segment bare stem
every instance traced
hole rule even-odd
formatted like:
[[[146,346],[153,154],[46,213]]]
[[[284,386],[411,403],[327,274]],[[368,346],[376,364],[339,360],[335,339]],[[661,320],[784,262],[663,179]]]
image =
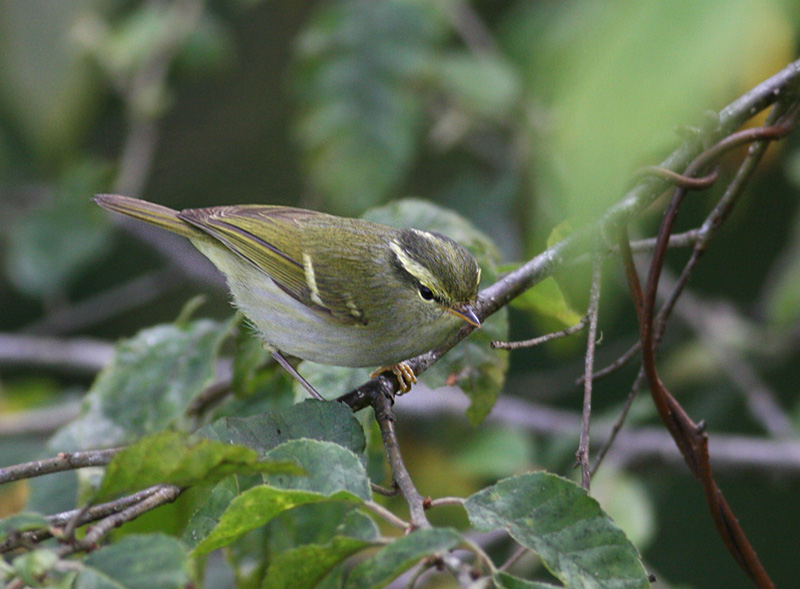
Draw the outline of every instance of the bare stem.
[[[550,341],[572,335],[584,329],[589,321],[588,314],[583,316],[577,324],[573,325],[559,331],[553,332],[534,338],[526,340],[513,342],[497,341],[491,341],[491,348],[500,349],[513,350],[523,348],[534,347]]]
[[[80,551],[92,550],[101,539],[115,528],[135,519],[147,512],[167,503],[174,502],[184,489],[171,485],[159,485],[155,490],[140,501],[95,523],[86,533],[82,539],[62,546],[57,552],[62,557]]]
[[[36,477],[57,472],[82,468],[107,465],[120,448],[113,449],[66,453],[61,453],[53,458],[29,462],[7,467],[0,468],[0,485],[18,480]]]
[[[585,357],[585,369],[584,390],[581,431],[579,445],[576,456],[581,468],[581,485],[588,491],[590,487],[591,471],[589,464],[589,439],[592,391],[592,376],[593,371],[597,336],[597,328],[599,309],[599,303],[602,275],[602,259],[599,254],[595,254],[593,268],[589,307],[586,314],[589,319],[589,327],[587,337],[587,347]]]
[[[572,234],[481,291],[476,306],[476,315],[482,320],[494,313],[531,287],[571,261],[571,256],[578,255],[586,244],[590,244],[594,235],[615,235],[618,228],[649,206],[670,186],[670,181],[660,178],[646,177],[630,190],[596,222]],[[795,82],[800,74],[799,59],[730,104],[719,113],[719,126],[705,138],[707,142],[717,141],[727,136],[758,112],[776,102],[786,88]],[[393,393],[397,391],[397,380],[385,375],[380,375],[337,399],[346,404],[355,412],[370,405],[370,392],[380,387]],[[660,163],[659,167],[681,173],[703,150],[703,142],[698,138],[687,142]],[[455,338],[442,347],[409,360],[408,364],[418,376],[473,330],[472,326],[465,326]],[[751,141],[760,139],[751,135],[746,139]],[[720,153],[713,153],[709,156],[717,157]],[[730,150],[730,143],[724,146]]]
[[[415,487],[402,459],[394,426],[395,419],[391,409],[391,402],[390,397],[378,391],[373,397],[372,402],[376,419],[380,427],[385,448],[394,479],[409,507],[412,528],[416,529],[432,527],[425,516],[424,500]]]

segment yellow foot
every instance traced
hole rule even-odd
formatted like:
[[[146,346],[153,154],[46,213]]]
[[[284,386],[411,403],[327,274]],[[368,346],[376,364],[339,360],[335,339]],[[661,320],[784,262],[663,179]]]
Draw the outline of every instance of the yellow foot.
[[[417,383],[417,379],[412,369],[405,362],[401,362],[390,366],[381,366],[370,374],[370,377],[373,378],[381,374],[381,373],[391,371],[397,378],[400,388],[400,394],[406,393],[411,389],[411,385]]]

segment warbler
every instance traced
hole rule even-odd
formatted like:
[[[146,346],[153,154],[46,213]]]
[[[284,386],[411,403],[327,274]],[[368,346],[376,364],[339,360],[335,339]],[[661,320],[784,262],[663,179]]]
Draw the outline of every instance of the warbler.
[[[481,272],[475,257],[465,248],[446,236],[410,228],[400,229],[360,219],[346,218],[304,209],[269,205],[239,205],[177,210],[121,195],[101,194],[94,200],[105,209],[133,217],[188,238],[225,276],[235,304],[250,321],[273,356],[317,397],[317,393],[293,368],[281,353],[324,364],[352,367],[380,367],[374,374],[392,369],[404,391],[417,380],[413,372],[402,361],[442,345],[465,324],[481,327],[474,308]]]

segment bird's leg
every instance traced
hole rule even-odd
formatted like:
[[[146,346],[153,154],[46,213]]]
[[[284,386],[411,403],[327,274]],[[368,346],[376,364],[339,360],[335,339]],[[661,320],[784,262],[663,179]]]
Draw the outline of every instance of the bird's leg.
[[[291,375],[314,397],[320,400],[325,400],[325,398],[319,393],[316,390],[291,364],[278,350],[270,350],[269,350],[275,360]]]
[[[382,366],[378,368],[369,375],[373,378],[385,372],[391,371],[397,379],[400,389],[399,393],[402,394],[410,391],[412,385],[417,383],[417,379],[412,368],[404,362],[402,362],[388,366]]]

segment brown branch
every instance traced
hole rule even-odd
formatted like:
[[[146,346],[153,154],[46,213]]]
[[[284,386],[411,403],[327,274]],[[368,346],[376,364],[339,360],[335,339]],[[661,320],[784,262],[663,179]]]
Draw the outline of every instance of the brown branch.
[[[663,217],[652,258],[645,290],[643,295],[629,249],[623,256],[630,289],[639,320],[643,367],[654,402],[662,420],[678,446],[691,472],[701,482],[712,517],[724,542],[741,567],[759,587],[773,587],[772,582],[755,553],[713,478],[708,451],[708,438],[703,424],[695,424],[661,382],[656,367],[655,354],[658,328],[654,324],[654,308],[660,275],[663,268],[669,238],[687,189],[678,186]],[[782,123],[733,133],[702,153],[688,166],[684,175],[693,177],[710,163],[731,149],[754,141],[773,140],[784,136],[795,127],[794,117],[788,117]]]
[[[634,177],[653,175],[669,181],[670,183],[688,190],[701,190],[710,187],[718,179],[718,173],[716,170],[704,177],[697,178],[683,175],[669,169],[657,166],[646,166],[634,172]]]
[[[47,474],[82,468],[107,465],[113,457],[121,448],[114,449],[61,453],[53,458],[29,462],[7,467],[0,468],[0,484],[3,484],[23,479],[33,478]]]
[[[58,555],[63,557],[76,552],[92,550],[101,539],[115,528],[135,519],[145,513],[163,505],[175,501],[184,489],[171,485],[159,485],[155,490],[138,502],[97,522],[89,528],[83,538],[64,545],[57,551]]]
[[[711,442],[716,465],[728,472],[750,472],[765,476],[800,477],[800,439],[771,439],[749,435],[715,434]],[[501,396],[486,420],[487,423],[522,429],[538,436],[563,440],[567,443],[577,442],[581,419],[580,412],[555,408],[510,396]],[[686,472],[685,463],[669,433],[660,425],[621,429],[608,457],[621,466],[652,466],[658,462]],[[442,418],[462,419],[470,402],[456,387],[437,389],[436,394],[406,395],[396,409],[402,417],[428,420]],[[609,436],[612,426],[601,419],[592,425],[598,437]]]
[[[777,127],[773,126],[786,110],[780,102],[772,111],[762,128],[770,129],[761,140],[756,140],[751,146],[745,159],[715,207],[707,217],[700,228],[678,235],[670,235],[668,247],[684,246],[692,243],[694,248],[690,258],[666,301],[662,306],[655,321],[657,327],[656,343],[660,342],[668,319],[692,272],[713,237],[729,215],[746,185],[762,158],[770,141],[791,130],[796,122],[797,106],[781,125]],[[592,375],[596,379],[603,378],[625,365],[634,357],[640,349],[641,341],[637,341],[629,350],[613,363]],[[629,244],[629,249],[639,251],[655,248],[655,240],[644,240]],[[685,181],[678,185],[683,188],[694,188],[686,180],[685,176],[677,175]],[[654,168],[660,173],[667,172],[659,167],[649,167],[648,171]],[[577,382],[582,384],[583,376]]]
[[[655,287],[648,281],[648,295],[643,300],[638,279],[630,255],[623,256],[631,292],[640,322],[644,369],[655,405],[664,424],[672,436],[691,472],[702,484],[713,520],[728,549],[743,569],[759,587],[773,587],[772,583],[755,554],[711,476],[708,449],[708,439],[703,426],[694,423],[661,383],[656,369],[652,320],[652,304],[647,300]],[[659,236],[669,230],[674,222],[676,208],[673,204],[669,210],[671,214],[665,216]],[[651,267],[650,275],[657,277],[660,270]],[[663,262],[663,256],[654,255],[653,260]]]
[[[581,468],[581,486],[588,491],[590,487],[591,471],[589,464],[589,440],[592,392],[593,381],[591,377],[593,372],[597,335],[597,329],[602,268],[602,257],[596,252],[593,265],[589,307],[586,314],[589,319],[589,327],[587,337],[587,344],[584,368],[585,379],[584,384],[584,394],[582,408],[582,420],[580,438],[576,458]]]
[[[483,320],[570,261],[570,256],[580,253],[596,233],[614,235],[617,229],[656,200],[669,185],[667,180],[649,177],[640,182],[598,220],[555,244],[520,267],[504,276],[480,293],[475,311],[478,317]],[[800,59],[733,102],[720,112],[718,128],[709,134],[708,140],[718,140],[731,133],[758,112],[774,103],[800,75]],[[384,388],[392,394],[398,390],[396,379],[384,374],[339,397],[337,401],[345,403],[355,412],[368,406],[371,393],[375,390]],[[408,364],[418,376],[472,331],[472,326],[465,326],[453,339],[442,347],[409,360]],[[661,163],[659,167],[674,170],[684,170],[702,151],[702,141],[688,141]],[[750,135],[748,139],[738,138],[741,143],[762,138]],[[748,130],[757,133],[764,131]]]
[[[589,317],[586,313],[578,323],[558,331],[549,333],[538,337],[526,340],[510,342],[506,341],[494,341],[490,342],[490,346],[495,349],[515,350],[518,349],[532,347],[551,341],[572,335],[584,329],[589,321]]]
[[[77,519],[77,525],[83,525],[93,522],[128,508],[139,503],[156,492],[160,487],[155,486],[121,498],[113,501],[89,507],[85,509],[75,509],[45,517],[51,528],[19,532],[8,536],[4,541],[0,542],[0,553],[6,553],[21,547],[45,540],[52,537],[55,530],[64,526]]]
[[[380,427],[383,442],[387,455],[395,483],[405,499],[409,507],[410,516],[412,529],[427,528],[431,527],[425,514],[424,499],[417,490],[406,468],[401,455],[394,426],[395,418],[391,410],[392,397],[384,392],[378,390],[372,394],[371,404],[375,412],[375,417]]]

